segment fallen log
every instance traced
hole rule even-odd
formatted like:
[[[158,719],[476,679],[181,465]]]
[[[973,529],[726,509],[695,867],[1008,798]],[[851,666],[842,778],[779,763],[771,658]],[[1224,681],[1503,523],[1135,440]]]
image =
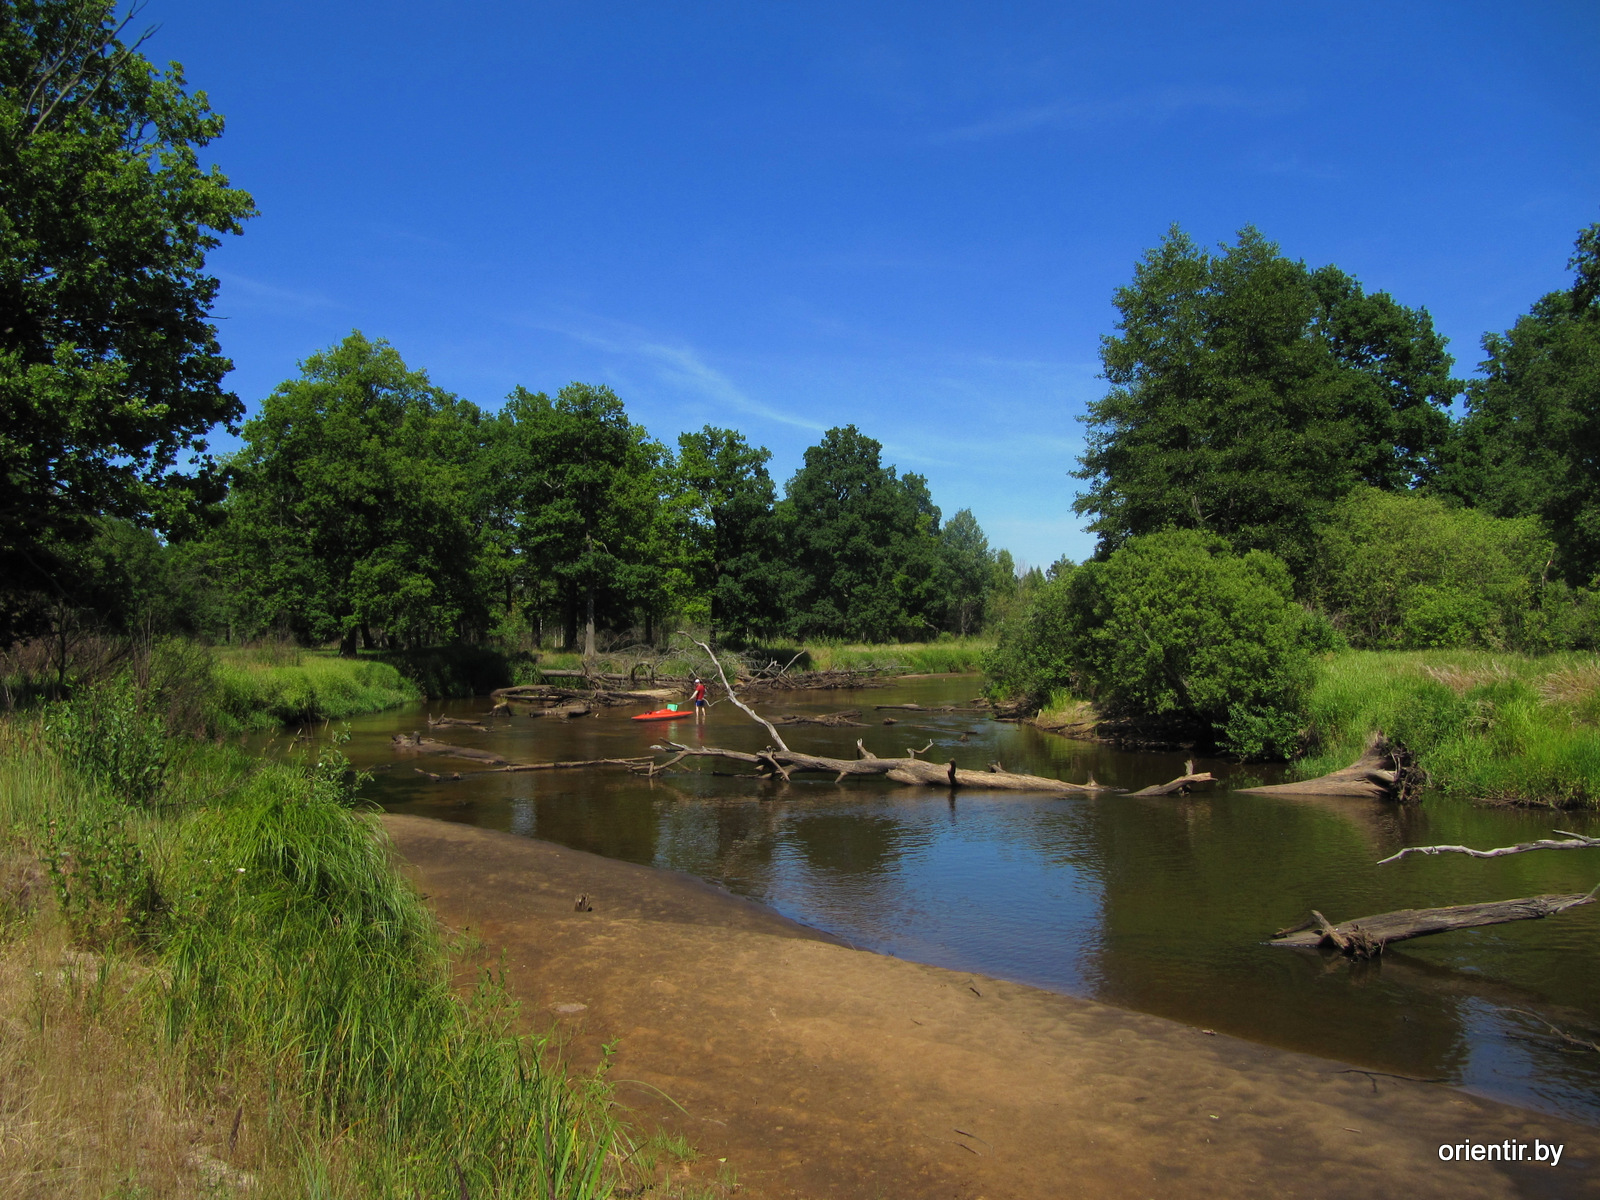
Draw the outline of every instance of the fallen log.
[[[1190,772],[1164,784],[1150,786],[1135,792],[1129,793],[1129,797],[1144,797],[1188,794],[1193,788],[1215,782],[1214,776],[1208,772]]]
[[[986,703],[977,703],[966,705],[948,705],[924,706],[914,703],[874,705],[874,709],[879,711],[892,710],[900,710],[914,712],[940,713],[961,712],[994,712],[993,706]]]
[[[393,735],[392,744],[397,752],[411,754],[442,755],[455,757],[502,766],[508,764],[510,760],[488,751],[475,748],[458,746],[423,737],[417,732],[408,735],[403,733]]]
[[[833,774],[836,783],[852,777],[884,777],[899,783],[948,788],[971,787],[993,790],[1025,791],[1061,794],[1082,794],[1121,790],[1093,783],[1077,784],[1057,779],[993,770],[974,771],[957,768],[953,760],[943,765],[914,757],[881,759],[867,751],[858,739],[859,759],[845,760],[799,753],[785,748],[752,753],[713,747],[695,747],[668,741],[663,748],[676,752],[672,758],[655,766],[652,773],[658,773],[689,757],[712,757],[728,759],[755,767],[760,774],[787,779],[794,773],[814,773]]]
[[[652,691],[612,691],[600,689],[574,689],[542,684],[532,684],[498,689],[490,694],[496,705],[517,704],[552,706],[575,703],[596,704],[607,706],[653,702],[673,693],[665,688]]]
[[[1545,839],[1485,851],[1457,845],[1438,845],[1407,847],[1380,861],[1376,865],[1384,865],[1398,861],[1411,855],[1423,855],[1430,856],[1445,853],[1458,853],[1481,859],[1495,858],[1542,849],[1571,849],[1600,847],[1600,839],[1556,830],[1556,834],[1563,840]]]
[[[1363,755],[1347,767],[1312,780],[1237,789],[1241,794],[1342,796],[1410,802],[1417,799],[1427,780],[1426,772],[1417,765],[1413,756],[1401,746],[1389,742],[1380,734],[1373,737]]]
[[[1452,931],[1548,917],[1594,901],[1597,890],[1580,894],[1557,894],[1431,909],[1408,909],[1359,918],[1334,925],[1314,909],[1310,920],[1274,934],[1269,945],[1307,948],[1331,946],[1352,957],[1368,958],[1377,956],[1390,943]]]

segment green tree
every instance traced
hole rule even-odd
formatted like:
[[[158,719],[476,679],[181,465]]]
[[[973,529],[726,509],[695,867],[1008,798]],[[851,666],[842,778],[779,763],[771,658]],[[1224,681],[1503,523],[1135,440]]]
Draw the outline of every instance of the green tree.
[[[947,627],[963,636],[983,628],[995,580],[996,555],[990,550],[987,538],[970,510],[962,508],[941,529],[940,538],[948,601]],[[1013,572],[1008,581],[1014,591],[1016,581]]]
[[[1028,616],[1007,630],[989,666],[998,686],[1040,704],[1057,688],[1097,702],[1109,715],[1164,719],[1246,758],[1281,757],[1295,751],[1312,676],[1312,654],[1332,646],[1335,637],[1325,622],[1295,602],[1291,577],[1284,562],[1261,550],[1235,556],[1221,538],[1192,530],[1171,530],[1130,539],[1106,559],[1063,570],[1042,587]]]
[[[354,654],[359,637],[372,644],[375,630],[412,644],[481,634],[487,624],[482,528],[486,503],[475,466],[486,435],[480,410],[433,385],[424,371],[411,371],[388,342],[369,340],[358,332],[301,364],[301,377],[279,385],[243,429],[244,447],[228,462],[232,487],[220,536],[226,574],[245,614],[256,627],[282,625],[315,642],[339,637],[343,653]]]
[[[1506,333],[1485,335],[1483,377],[1468,385],[1467,409],[1443,487],[1474,505],[1505,517],[1537,516],[1546,524],[1558,548],[1558,570],[1574,586],[1600,579],[1600,223],[1581,231],[1569,266],[1576,271],[1572,288],[1546,295]]]
[[[767,466],[771,453],[765,448],[752,448],[738,432],[708,425],[698,432],[681,434],[673,471],[686,503],[683,543],[688,554],[691,594],[705,604],[706,618],[714,632],[744,637],[774,632],[778,622],[777,602],[786,589],[774,509],[776,494]]]
[[[203,455],[205,432],[242,414],[238,398],[221,386],[230,367],[207,318],[218,283],[204,272],[204,255],[254,213],[253,201],[214,167],[201,167],[197,153],[223,132],[203,93],[188,94],[178,65],[161,72],[122,38],[113,0],[15,0],[0,7],[0,473],[0,644],[29,627],[40,595],[65,592],[57,570],[64,545],[93,536],[92,516],[104,513],[161,525],[178,519],[198,481],[175,472],[184,454]]]
[[[1102,340],[1104,375],[1114,387],[1085,416],[1089,434],[1078,477],[1090,482],[1074,509],[1092,515],[1103,556],[1130,538],[1169,527],[1197,529],[1222,535],[1240,549],[1267,549],[1303,572],[1313,531],[1334,501],[1358,483],[1391,490],[1414,486],[1434,473],[1449,428],[1444,409],[1459,389],[1445,345],[1426,312],[1403,307],[1382,292],[1370,294],[1333,266],[1312,271],[1247,226],[1221,254],[1208,254],[1176,228],[1137,265],[1132,285],[1117,289],[1118,333]]]
[[[881,641],[927,633],[941,614],[939,515],[921,475],[900,475],[881,463],[881,444],[848,426],[828,430],[821,443],[805,450],[804,464],[789,482],[780,511],[785,543],[799,572],[796,593],[787,602],[794,634]]]
[[[1560,638],[1569,599],[1564,588],[1546,584],[1554,548],[1540,523],[1534,518],[1499,518],[1480,510],[1449,507],[1439,499],[1360,488],[1337,503],[1320,535],[1312,580],[1317,602],[1355,646],[1378,649],[1469,646],[1539,650],[1549,648],[1550,637]]]
[[[567,646],[575,646],[581,621],[584,654],[595,655],[597,625],[616,622],[635,611],[657,609],[667,587],[660,570],[662,503],[665,486],[662,447],[628,418],[624,405],[608,387],[572,383],[554,397],[517,388],[499,417],[501,507],[511,514],[516,552],[528,579],[548,579],[564,619]]]

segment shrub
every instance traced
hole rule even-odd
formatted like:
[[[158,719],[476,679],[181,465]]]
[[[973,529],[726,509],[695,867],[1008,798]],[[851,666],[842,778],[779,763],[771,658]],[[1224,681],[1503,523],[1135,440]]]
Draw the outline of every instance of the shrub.
[[[57,707],[45,725],[51,740],[66,762],[117,799],[136,805],[152,804],[163,786],[172,752],[161,717],[146,704],[147,696],[126,675],[113,680],[84,689],[72,700]]]
[[[1546,579],[1555,549],[1537,520],[1500,518],[1476,509],[1451,508],[1437,499],[1360,487],[1339,502],[1321,531],[1309,585],[1317,602],[1356,647],[1377,649],[1508,648],[1543,650],[1586,644],[1593,638],[1589,594]]]
[[[1232,752],[1249,758],[1287,755],[1296,748],[1315,652],[1332,648],[1336,639],[1326,623],[1294,602],[1288,568],[1274,556],[1258,550],[1236,557],[1222,540],[1193,531],[1172,530],[1131,540],[1103,562],[1092,562],[1062,573],[1043,589],[1022,621],[1005,631],[989,665],[998,686],[1038,704],[1056,687],[1096,701],[1108,714],[1174,719]]]

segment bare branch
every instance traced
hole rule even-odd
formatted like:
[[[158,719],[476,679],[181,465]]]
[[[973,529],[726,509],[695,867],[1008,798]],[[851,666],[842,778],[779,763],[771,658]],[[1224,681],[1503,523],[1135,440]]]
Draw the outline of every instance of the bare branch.
[[[1446,853],[1458,853],[1481,859],[1496,858],[1541,849],[1571,849],[1600,847],[1600,839],[1554,831],[1570,840],[1543,839],[1485,851],[1458,845],[1440,845],[1407,847],[1380,861],[1377,865],[1392,863],[1411,855],[1436,855]]]
[[[774,725],[760,716],[737,697],[723,670],[721,663],[708,645],[691,637],[686,633],[681,634],[703,650],[716,670],[730,701],[754,720],[766,728],[773,740],[773,745],[778,749],[788,753],[789,749]]]

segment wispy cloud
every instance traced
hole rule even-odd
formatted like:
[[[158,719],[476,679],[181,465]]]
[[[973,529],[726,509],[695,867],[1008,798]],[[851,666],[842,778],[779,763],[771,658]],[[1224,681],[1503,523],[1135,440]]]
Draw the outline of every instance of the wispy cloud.
[[[621,357],[630,358],[648,363],[663,381],[699,394],[708,399],[765,420],[813,432],[823,432],[826,426],[816,421],[797,416],[753,397],[721,371],[707,363],[698,351],[686,344],[664,341],[638,330],[610,322],[613,332],[603,333],[593,329],[548,322],[534,322],[538,327]]]
[[[1228,88],[1177,89],[1173,88],[1108,100],[1063,99],[1004,111],[980,120],[951,127],[928,135],[924,140],[931,144],[973,143],[1022,134],[1042,128],[1089,128],[1122,125],[1133,122],[1163,121],[1190,111],[1243,111],[1268,112],[1298,106],[1302,97],[1289,93],[1250,92]]]
[[[285,288],[230,271],[216,270],[215,275],[224,284],[224,295],[241,296],[284,309],[307,310],[334,308],[340,307],[335,301],[321,293]]]

